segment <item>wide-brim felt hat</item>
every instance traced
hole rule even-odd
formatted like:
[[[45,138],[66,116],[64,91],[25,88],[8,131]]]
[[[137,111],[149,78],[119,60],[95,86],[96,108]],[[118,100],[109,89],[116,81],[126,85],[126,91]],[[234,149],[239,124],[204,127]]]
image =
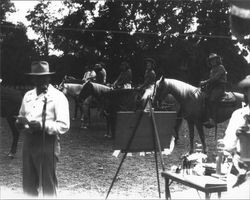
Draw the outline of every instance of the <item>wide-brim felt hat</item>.
[[[25,73],[28,75],[38,76],[45,75],[51,75],[56,73],[54,72],[50,72],[49,66],[48,62],[44,61],[34,61],[33,63],[32,61],[31,68],[31,72],[29,73]]]
[[[243,80],[238,83],[238,86],[241,88],[250,87],[250,75],[247,75]]]

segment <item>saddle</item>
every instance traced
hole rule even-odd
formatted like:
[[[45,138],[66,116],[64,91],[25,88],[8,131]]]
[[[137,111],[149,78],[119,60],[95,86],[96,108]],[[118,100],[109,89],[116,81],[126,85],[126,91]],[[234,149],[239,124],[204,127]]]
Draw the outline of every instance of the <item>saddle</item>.
[[[236,103],[236,98],[234,94],[232,93],[234,92],[225,92],[223,97],[220,99],[218,103],[220,104],[227,105],[231,105],[235,103]]]

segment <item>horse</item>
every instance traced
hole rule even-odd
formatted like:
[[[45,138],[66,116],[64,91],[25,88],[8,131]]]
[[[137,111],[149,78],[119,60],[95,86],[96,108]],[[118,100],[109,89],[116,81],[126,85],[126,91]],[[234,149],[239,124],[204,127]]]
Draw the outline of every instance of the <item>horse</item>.
[[[89,81],[84,84],[81,92],[79,96],[80,99],[83,100],[89,97],[89,96],[93,96],[97,101],[99,105],[102,109],[104,112],[104,116],[106,117],[107,127],[107,132],[104,137],[114,138],[115,134],[115,128],[116,112],[119,111],[127,111],[136,110],[138,106],[138,98],[140,94],[137,89],[113,89],[105,85],[100,84]]]
[[[205,120],[205,103],[204,105],[205,97],[205,93],[201,89],[184,82],[174,79],[162,78],[156,82],[156,89],[155,100],[160,100],[164,98],[167,93],[172,94],[175,99],[179,102],[182,116],[187,122],[189,130],[190,145],[190,149],[189,153],[193,153],[194,149],[193,143],[194,137],[194,127],[196,126],[202,145],[202,149],[203,153],[207,153],[207,149],[206,145],[204,132],[203,127],[203,123]],[[217,112],[215,122],[216,122],[215,131],[215,140],[217,140],[217,124],[225,121],[231,117],[233,111],[241,107],[244,100],[244,95],[240,93],[234,92],[226,92],[224,96],[219,103],[220,105]],[[178,134],[175,139],[178,140]]]
[[[74,112],[74,117],[71,119],[74,120],[77,118],[77,113],[79,109],[80,111],[81,120],[83,120],[83,112],[82,108],[81,103],[78,98],[80,93],[83,86],[83,81],[70,76],[65,76],[60,84],[59,83],[58,89],[64,93],[67,96],[71,97],[74,101],[75,105]]]
[[[14,158],[15,155],[17,151],[17,146],[19,138],[20,133],[18,129],[15,124],[16,119],[15,116],[17,116],[21,105],[23,96],[21,92],[18,90],[10,88],[4,87],[1,84],[1,117],[6,118],[8,124],[11,130],[12,136],[12,144],[10,150],[7,157]]]

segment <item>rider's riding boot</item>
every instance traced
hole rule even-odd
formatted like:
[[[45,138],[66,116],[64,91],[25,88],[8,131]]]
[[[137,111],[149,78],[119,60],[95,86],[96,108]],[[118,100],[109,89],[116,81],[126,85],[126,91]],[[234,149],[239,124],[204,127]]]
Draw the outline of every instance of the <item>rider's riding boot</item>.
[[[216,127],[214,126],[216,125],[214,119],[211,117],[214,117],[214,112],[216,112],[215,110],[215,106],[213,106],[213,103],[207,102],[206,109],[207,117],[208,115],[208,120],[203,123],[204,126],[208,128]]]
[[[203,123],[204,126],[208,128],[216,127],[214,126],[216,125],[214,120],[211,118],[209,118],[209,120]]]

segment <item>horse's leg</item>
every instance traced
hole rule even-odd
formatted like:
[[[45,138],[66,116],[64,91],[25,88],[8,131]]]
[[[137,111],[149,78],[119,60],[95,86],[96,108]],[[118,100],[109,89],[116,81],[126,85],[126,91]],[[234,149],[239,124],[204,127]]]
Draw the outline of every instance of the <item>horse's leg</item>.
[[[12,143],[10,151],[8,154],[9,157],[13,158],[16,153],[17,149],[17,147],[19,136],[19,131],[16,126],[15,123],[15,118],[13,117],[7,117],[7,121],[11,130],[12,134]]]
[[[194,122],[189,120],[187,120],[188,127],[189,129],[189,133],[190,145],[190,149],[189,153],[192,154],[194,151]]]
[[[110,117],[111,118],[110,121],[111,124],[110,125],[111,138],[113,138],[114,140],[115,136],[115,131],[116,117],[116,112],[113,112]]]
[[[83,104],[84,103],[79,102],[80,118],[80,121],[83,122],[84,118]]]
[[[110,137],[111,123],[110,117],[108,113],[105,117],[106,119],[107,131],[104,136],[105,137]]]
[[[72,120],[76,120],[77,118],[77,111],[79,104],[78,105],[78,100],[74,98],[73,97],[74,103],[74,114],[72,118]]]
[[[174,128],[175,132],[175,143],[176,145],[179,139],[179,130],[182,123],[182,119],[180,114],[178,112],[177,115],[176,124]]]
[[[216,122],[215,127],[215,140],[217,143],[217,131],[218,127]]]
[[[83,116],[81,120],[81,128],[86,128],[84,129],[88,128],[90,119],[89,120],[90,112],[90,98],[88,98],[83,102],[82,106]]]
[[[203,130],[202,122],[198,122],[197,124],[196,122],[196,126],[201,142],[204,155],[205,154],[207,153],[207,149],[205,139],[204,128]]]

